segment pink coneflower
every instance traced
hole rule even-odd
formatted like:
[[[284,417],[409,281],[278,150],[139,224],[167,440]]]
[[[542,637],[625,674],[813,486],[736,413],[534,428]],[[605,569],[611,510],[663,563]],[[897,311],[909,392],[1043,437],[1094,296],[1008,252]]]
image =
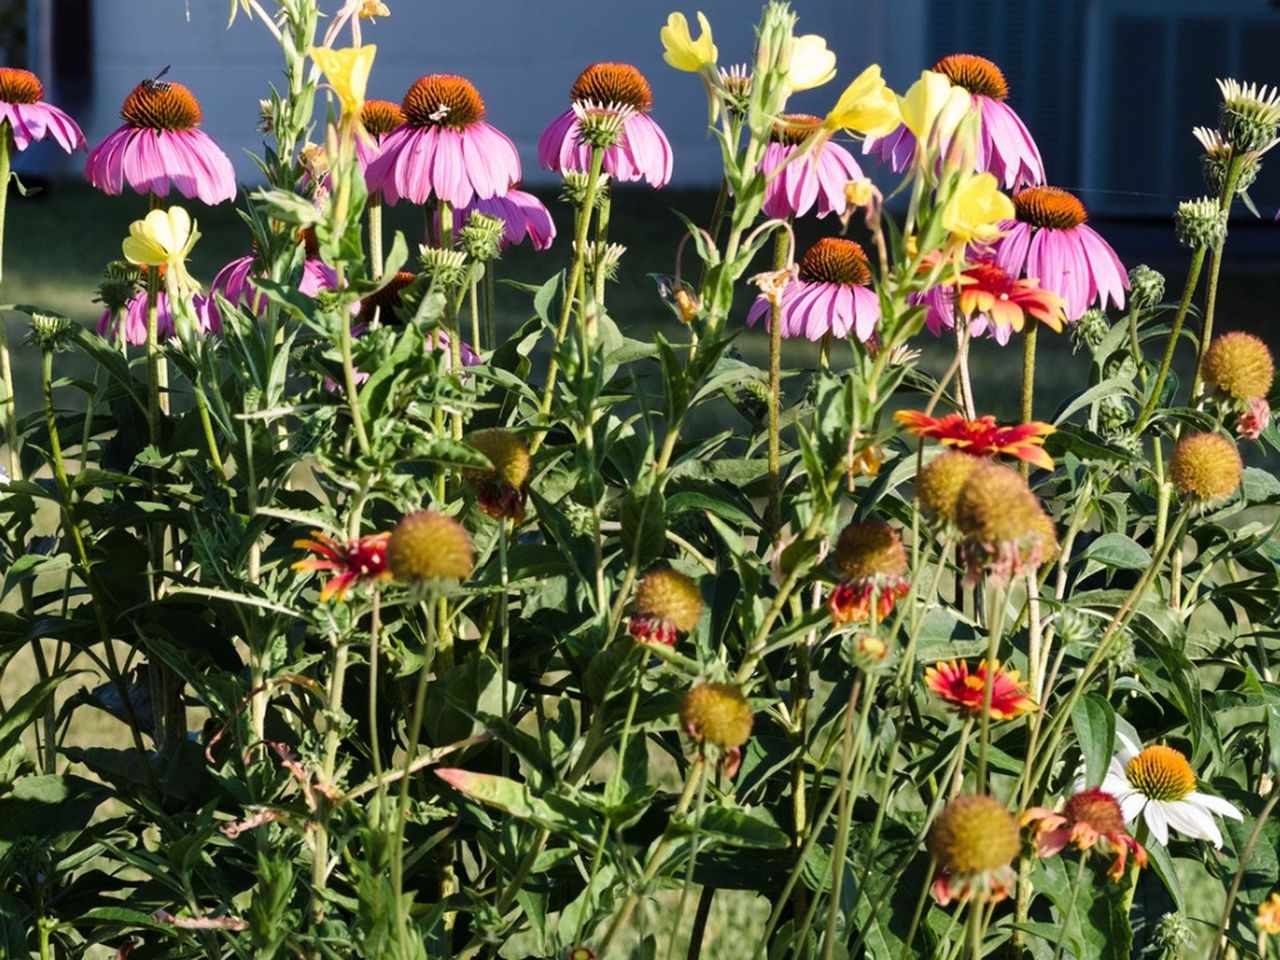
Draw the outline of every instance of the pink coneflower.
[[[125,100],[120,114],[126,122],[90,153],[86,163],[86,176],[92,185],[110,195],[120,195],[126,186],[143,195],[166,196],[172,187],[187,198],[197,198],[210,205],[233,199],[236,192],[235,172],[226,154],[198,127],[203,115],[196,99],[183,84],[148,79],[135,88]]]
[[[383,100],[367,100],[361,111],[362,124],[369,138],[357,138],[356,149],[362,172],[367,171],[369,165],[381,155],[383,143],[390,134],[405,124],[405,116],[399,104]]]
[[[1008,84],[1001,70],[990,60],[970,54],[953,54],[939,60],[932,69],[947,76],[952,83],[968,91],[972,98],[972,109],[980,116],[975,172],[991,172],[1006,189],[1045,183],[1044,165],[1039,150],[1022,120],[1005,102],[1009,93]],[[916,149],[915,137],[905,126],[883,138],[867,140],[863,153],[874,152],[896,172],[900,172],[910,165]]]
[[[147,344],[147,294],[145,289],[139,289],[129,301],[125,310],[124,330],[127,343],[135,346]],[[176,331],[168,294],[163,288],[157,292],[157,331],[159,340],[164,341],[174,336]],[[193,300],[193,309],[198,325],[204,333],[221,333],[221,321],[216,312],[209,309],[207,298],[197,295]],[[119,319],[109,310],[104,310],[97,325],[97,333],[115,343],[119,335]]]
[[[1014,279],[999,267],[991,256],[977,256],[961,274],[957,283],[940,284],[921,294],[912,295],[913,303],[927,305],[926,326],[936,335],[954,328],[957,308],[968,320],[970,333],[979,336],[988,334],[1002,345],[1007,344],[1013,332],[1022,330],[1028,319],[1044,324],[1059,333],[1065,318],[1065,301],[1056,294],[1041,288],[1035,280],[1030,278]]]
[[[550,213],[544,204],[534,195],[517,188],[513,188],[502,196],[475,200],[465,208],[453,211],[453,235],[457,236],[460,229],[473,211],[500,219],[505,225],[499,244],[501,250],[518,244],[529,238],[535,250],[544,250],[550,247],[556,235],[556,230]],[[439,217],[437,213],[436,221],[438,230]]]
[[[767,216],[782,219],[791,216],[804,216],[817,204],[817,217],[822,218],[833,212],[842,217],[848,206],[846,188],[849,182],[863,178],[862,170],[848,149],[829,141],[805,158],[786,163],[823,124],[819,117],[803,114],[784,114],[774,130],[759,168],[768,178],[763,209]]]
[[[389,205],[403,198],[420,205],[434,198],[460,208],[468,205],[476,197],[483,199],[504,194],[521,179],[520,161],[512,140],[483,120],[487,112],[482,98],[470,81],[455,75],[436,74],[421,77],[407,92],[401,104],[405,124],[386,135],[381,144],[381,153],[365,170],[369,191],[380,190]]]
[[[19,152],[25,150],[33,143],[51,136],[67,153],[86,148],[85,137],[77,124],[63,111],[43,101],[44,89],[39,79],[28,70],[15,68],[0,68],[0,122],[7,122],[13,136],[13,144]]]
[[[661,128],[647,115],[654,103],[648,80],[632,65],[605,62],[593,64],[581,73],[571,88],[571,98],[578,111],[571,107],[552,121],[541,136],[538,147],[538,162],[544,167],[562,174],[569,171],[589,172],[592,148],[580,140],[580,110],[623,111],[622,136],[615,145],[604,149],[602,170],[618,182],[631,182],[643,179],[656,188],[664,187],[671,179],[673,157],[670,143]]]
[[[870,339],[880,318],[879,298],[869,287],[872,278],[870,266],[862,247],[854,241],[837,238],[823,238],[810,248],[799,264],[798,277],[787,283],[780,296],[782,336],[786,338],[803,336],[815,342],[829,335],[844,339],[853,332],[861,342]],[[767,295],[760,295],[748,313],[747,324],[753,325],[762,318],[769,321],[773,303]]]
[[[1034,186],[1020,190],[1013,198],[1017,219],[1000,224],[1004,235],[995,245],[995,263],[1010,276],[1036,277],[1041,287],[1062,297],[1066,302],[1066,319],[1074,323],[1096,300],[1099,307],[1106,309],[1108,298],[1118,308],[1123,308],[1129,283],[1125,268],[1111,247],[1086,223],[1087,213],[1082,203],[1069,192],[1051,186]]]
[[[243,305],[256,315],[264,314],[267,304],[266,296],[257,290],[253,280],[263,276],[262,266],[256,253],[235,259],[221,269],[212,282],[207,304],[211,322],[220,328],[221,322],[214,294],[219,293],[230,303],[238,306]],[[305,245],[306,255],[298,287],[300,293],[313,298],[322,290],[335,288],[337,284],[335,271],[318,258],[318,244],[313,230],[305,230],[299,240]]]

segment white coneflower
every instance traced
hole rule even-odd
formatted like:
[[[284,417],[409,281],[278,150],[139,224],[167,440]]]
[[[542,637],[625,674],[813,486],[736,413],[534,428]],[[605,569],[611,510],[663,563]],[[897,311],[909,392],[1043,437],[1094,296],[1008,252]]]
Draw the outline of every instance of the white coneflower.
[[[1100,788],[1117,798],[1127,822],[1134,823],[1140,815],[1150,830],[1152,838],[1166,846],[1170,829],[1192,838],[1206,840],[1221,848],[1224,841],[1213,815],[1242,820],[1240,811],[1223,799],[1196,790],[1197,780],[1185,756],[1174,748],[1157,744],[1142,749],[1119,730],[1117,736],[1121,749],[1111,762]]]

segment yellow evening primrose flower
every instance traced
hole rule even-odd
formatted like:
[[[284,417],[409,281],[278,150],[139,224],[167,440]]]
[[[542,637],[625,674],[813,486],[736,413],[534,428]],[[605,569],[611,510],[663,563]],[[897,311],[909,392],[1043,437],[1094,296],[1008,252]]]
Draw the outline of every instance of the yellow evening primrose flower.
[[[390,16],[390,10],[387,5],[379,0],[364,0],[360,10],[359,15],[362,19],[372,19],[379,16],[383,17]]]
[[[824,121],[824,126],[830,130],[846,129],[874,137],[889,134],[901,121],[897,97],[882,78],[880,65],[872,64],[850,83]]]
[[[195,223],[183,207],[175,206],[166,209],[153,210],[144,219],[132,222],[129,236],[122,243],[123,254],[130,263],[141,266],[166,268],[169,281],[181,289],[199,289],[199,285],[186,272],[185,261],[200,236]]]
[[[1012,201],[1000,191],[996,177],[989,173],[967,175],[961,180],[943,209],[941,223],[953,244],[989,243],[1000,236],[1000,221],[1015,219],[1015,211]]]
[[[335,49],[327,47],[312,47],[309,51],[312,58],[323,73],[328,83],[340,99],[343,116],[358,116],[365,103],[367,84],[377,50],[376,45],[363,45],[358,47]]]
[[[710,24],[702,11],[695,14],[702,32],[696,41],[692,38],[686,17],[682,13],[674,12],[669,15],[666,26],[659,32],[664,49],[664,60],[673,67],[684,72],[699,72],[706,66],[714,65],[718,59],[718,50],[713,41]]]
[[[834,52],[828,49],[824,38],[816,34],[811,34],[795,38],[793,46],[787,80],[788,87],[794,92],[816,88],[829,82],[836,75],[836,58]]]
[[[935,139],[942,140],[951,135],[971,107],[971,96],[965,89],[953,85],[945,75],[932,71],[923,71],[919,80],[910,87],[906,94],[898,97],[898,104],[903,122],[920,143],[928,143]]]

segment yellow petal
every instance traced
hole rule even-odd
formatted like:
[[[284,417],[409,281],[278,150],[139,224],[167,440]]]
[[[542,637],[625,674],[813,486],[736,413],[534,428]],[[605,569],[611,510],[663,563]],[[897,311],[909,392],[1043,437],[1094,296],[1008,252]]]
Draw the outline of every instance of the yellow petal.
[[[848,129],[870,136],[882,136],[892,131],[901,121],[898,106],[898,99],[882,79],[880,65],[874,64],[867,68],[849,84],[825,120],[825,126],[829,129]]]
[[[923,71],[919,79],[898,100],[902,121],[918,140],[924,142],[928,140],[934,124],[946,101],[952,86],[951,82],[945,75],[932,71]]]
[[[353,116],[359,113],[365,102],[368,80],[377,50],[376,45],[364,45],[357,47],[335,49],[324,47],[312,47],[309,52],[330,86],[338,96],[344,116]]]
[[[1000,191],[997,179],[990,172],[966,176],[957,186],[942,211],[942,225],[954,243],[991,242],[1000,235],[1000,222],[1016,217],[1012,201]]]
[[[701,33],[696,41],[692,38],[686,16],[682,13],[674,12],[669,15],[667,23],[660,32],[660,38],[664,48],[664,60],[673,67],[686,72],[699,72],[706,66],[715,64],[718,58],[718,51],[713,42],[710,24],[702,12],[696,13]]]
[[[828,49],[825,39],[819,35],[811,34],[795,38],[788,77],[788,85],[792,91],[801,91],[811,89],[825,84],[835,77],[836,69],[836,58],[834,53]]]

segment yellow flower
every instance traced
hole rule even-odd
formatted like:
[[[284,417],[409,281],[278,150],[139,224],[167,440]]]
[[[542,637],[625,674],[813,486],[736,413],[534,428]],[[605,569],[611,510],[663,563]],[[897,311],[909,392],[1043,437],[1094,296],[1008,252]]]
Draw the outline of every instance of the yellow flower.
[[[673,12],[660,32],[660,36],[664,49],[664,59],[670,66],[685,72],[699,72],[705,67],[716,64],[719,51],[713,42],[710,24],[702,11],[696,14],[702,32],[696,41],[692,38],[686,17],[682,13]]]
[[[898,105],[898,99],[882,78],[879,65],[872,64],[850,83],[824,121],[824,125],[828,130],[848,129],[870,136],[882,136],[892,131],[901,121]]]
[[[125,259],[134,265],[166,268],[169,282],[182,289],[200,289],[186,271],[185,262],[200,235],[194,222],[182,206],[174,206],[166,210],[153,210],[144,219],[133,222],[130,227],[130,236],[123,241],[122,248]]]
[[[812,89],[825,84],[835,77],[836,69],[836,58],[834,53],[828,49],[824,38],[814,33],[795,38],[792,50],[787,80],[788,86],[792,92]]]
[[[378,16],[390,16],[390,10],[387,5],[379,0],[364,0],[359,15],[362,19],[371,19]]]
[[[1261,933],[1273,935],[1280,934],[1280,893],[1273,892],[1268,899],[1258,906],[1256,925]]]
[[[948,138],[955,130],[971,107],[971,96],[965,89],[953,85],[945,75],[931,71],[923,71],[919,80],[910,87],[905,95],[898,97],[898,104],[903,122],[921,144],[925,144]]]
[[[329,85],[338,96],[341,104],[343,117],[358,117],[364,105],[368,80],[377,50],[375,44],[334,50],[327,47],[312,47],[309,52],[312,58],[324,74]]]
[[[941,223],[952,241],[959,244],[993,241],[1000,236],[999,222],[1014,219],[1015,213],[1012,201],[1000,191],[997,179],[991,173],[969,174],[958,184],[943,210]]]

